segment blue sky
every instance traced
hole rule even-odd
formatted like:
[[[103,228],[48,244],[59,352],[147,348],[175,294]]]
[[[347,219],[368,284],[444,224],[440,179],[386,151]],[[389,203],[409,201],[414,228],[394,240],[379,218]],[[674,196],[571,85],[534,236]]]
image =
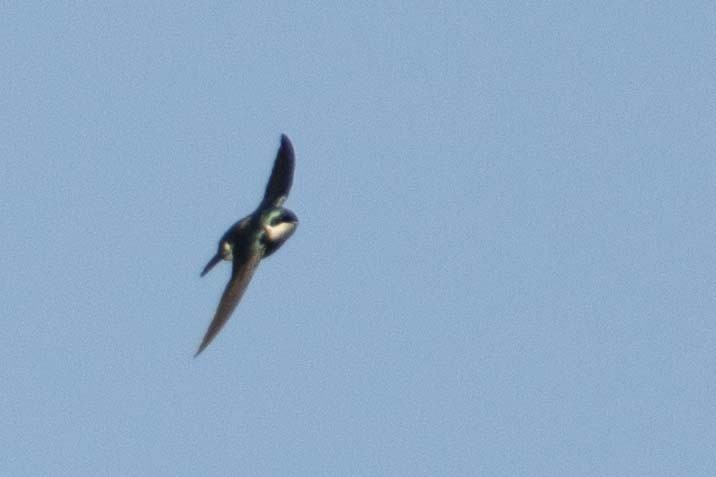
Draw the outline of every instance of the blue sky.
[[[151,2],[93,5],[17,2],[3,6],[0,16],[0,229],[3,239],[0,270],[4,346],[0,347],[0,475],[528,475],[635,476],[716,474],[716,357],[716,216],[716,64],[716,15],[713,3],[610,2],[592,5],[552,2],[361,3],[357,4],[263,2],[206,6]],[[298,159],[289,206],[300,218],[299,230],[281,250],[262,263],[234,317],[203,355],[192,359],[230,272],[224,264],[201,280],[198,275],[226,228],[258,205],[282,132],[292,137]]]

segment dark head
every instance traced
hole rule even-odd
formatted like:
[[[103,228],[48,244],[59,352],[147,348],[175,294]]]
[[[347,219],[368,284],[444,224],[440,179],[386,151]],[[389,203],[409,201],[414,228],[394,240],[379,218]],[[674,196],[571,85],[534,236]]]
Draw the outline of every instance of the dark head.
[[[265,246],[265,250],[264,257],[268,256],[274,252],[294,233],[298,223],[297,216],[290,210],[283,208],[277,208],[264,215],[263,226],[264,233],[262,239]]]

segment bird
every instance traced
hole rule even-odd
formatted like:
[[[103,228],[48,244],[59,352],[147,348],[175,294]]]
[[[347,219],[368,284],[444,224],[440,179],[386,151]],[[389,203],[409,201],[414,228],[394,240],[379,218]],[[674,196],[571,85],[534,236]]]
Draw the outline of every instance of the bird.
[[[218,250],[206,265],[199,276],[204,277],[216,265],[223,260],[232,262],[231,276],[226,286],[214,315],[194,357],[198,356],[209,345],[229,319],[245,291],[260,261],[276,252],[294,233],[298,224],[298,219],[294,212],[283,207],[292,185],[295,165],[295,154],[291,141],[286,135],[281,134],[280,144],[266,188],[263,199],[255,211],[233,224],[223,235],[218,243]]]

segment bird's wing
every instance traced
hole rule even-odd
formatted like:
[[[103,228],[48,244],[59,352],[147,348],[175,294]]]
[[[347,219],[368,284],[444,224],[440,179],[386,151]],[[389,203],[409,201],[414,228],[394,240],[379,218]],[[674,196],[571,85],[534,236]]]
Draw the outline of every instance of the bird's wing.
[[[233,257],[232,275],[224,291],[214,316],[197,351],[195,357],[199,355],[209,344],[219,332],[226,323],[240,300],[249,283],[262,256],[259,246],[246,247],[244,252],[235,250]]]
[[[281,143],[273,167],[270,178],[266,187],[265,194],[261,204],[261,208],[273,206],[280,207],[288,196],[292,184],[295,164],[295,157],[293,147],[290,140],[286,135],[281,135]]]

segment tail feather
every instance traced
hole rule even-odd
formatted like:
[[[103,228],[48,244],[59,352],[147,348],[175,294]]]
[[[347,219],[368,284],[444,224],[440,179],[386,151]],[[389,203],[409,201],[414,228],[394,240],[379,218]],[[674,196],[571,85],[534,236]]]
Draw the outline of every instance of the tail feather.
[[[202,277],[208,273],[214,266],[222,260],[222,259],[221,255],[217,253],[207,264],[203,270],[200,275]]]

